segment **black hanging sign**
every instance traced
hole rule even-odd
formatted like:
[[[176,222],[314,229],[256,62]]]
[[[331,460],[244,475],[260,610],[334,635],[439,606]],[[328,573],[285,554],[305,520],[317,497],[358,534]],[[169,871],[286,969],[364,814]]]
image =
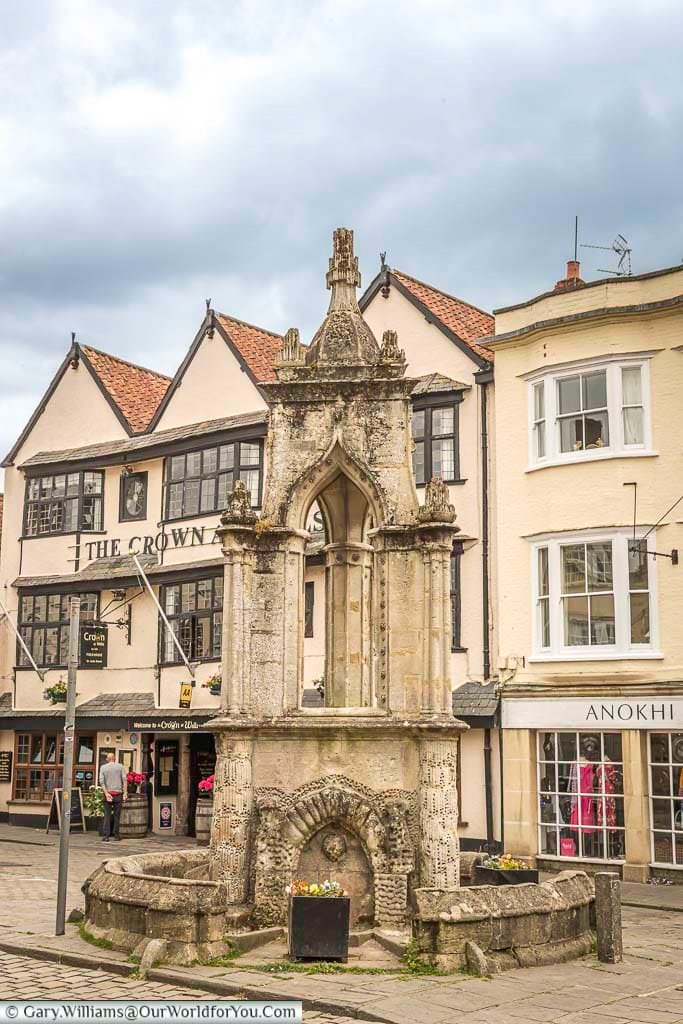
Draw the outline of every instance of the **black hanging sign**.
[[[8,783],[12,781],[12,773],[13,751],[0,751],[0,783]]]
[[[80,629],[80,667],[84,669],[101,669],[107,666],[107,652],[108,640],[107,625],[103,623],[82,623]]]
[[[82,831],[86,831],[85,819],[82,792],[81,788],[75,787],[71,790],[70,809],[70,828],[81,827]],[[48,834],[51,828],[61,831],[63,800],[63,788],[53,789],[52,799],[49,812],[46,831]]]

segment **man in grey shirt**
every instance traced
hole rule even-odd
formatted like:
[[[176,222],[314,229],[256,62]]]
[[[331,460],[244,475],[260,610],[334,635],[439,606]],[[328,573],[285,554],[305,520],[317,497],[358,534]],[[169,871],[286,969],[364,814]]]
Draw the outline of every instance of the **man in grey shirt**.
[[[107,753],[106,762],[101,766],[99,774],[99,784],[104,791],[105,798],[104,811],[103,841],[109,841],[110,836],[115,840],[120,840],[119,830],[122,802],[127,799],[127,791],[126,774],[122,764],[116,762],[114,753]]]

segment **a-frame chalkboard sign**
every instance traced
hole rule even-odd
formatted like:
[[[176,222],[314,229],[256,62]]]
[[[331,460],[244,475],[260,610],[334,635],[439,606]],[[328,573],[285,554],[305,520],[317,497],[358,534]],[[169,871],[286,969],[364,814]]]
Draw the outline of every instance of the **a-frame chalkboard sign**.
[[[70,825],[71,829],[80,826],[84,833],[86,829],[82,791],[79,787],[75,787],[71,790]],[[63,789],[57,787],[53,791],[46,831],[48,834],[52,827],[60,832],[61,828],[63,799]]]

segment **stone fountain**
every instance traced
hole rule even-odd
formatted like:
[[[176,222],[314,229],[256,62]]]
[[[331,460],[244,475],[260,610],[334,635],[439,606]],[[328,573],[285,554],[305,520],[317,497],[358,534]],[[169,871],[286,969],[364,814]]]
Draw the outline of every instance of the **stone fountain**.
[[[379,344],[362,317],[355,297],[360,279],[351,230],[337,229],[326,282],[332,294],[328,313],[308,348],[294,329],[287,332],[273,382],[260,385],[270,406],[265,489],[261,518],[252,511],[244,484],[237,483],[220,529],[224,562],[223,688],[220,715],[210,723],[216,742],[214,813],[209,850],[111,860],[87,882],[87,919],[92,930],[138,952],[150,938],[163,938],[169,959],[180,961],[216,955],[228,933],[247,935],[286,924],[286,886],[294,877],[335,877],[352,893],[352,926],[406,931],[420,907],[420,892],[451,894],[459,888],[457,742],[465,725],[453,718],[450,640],[449,560],[457,527],[445,484],[437,478],[427,486],[424,506],[419,505],[412,469],[411,380],[395,332],[387,331]],[[303,708],[304,575],[308,516],[315,502],[323,514],[326,534],[326,658],[324,707]],[[442,907],[435,894],[421,904]]]

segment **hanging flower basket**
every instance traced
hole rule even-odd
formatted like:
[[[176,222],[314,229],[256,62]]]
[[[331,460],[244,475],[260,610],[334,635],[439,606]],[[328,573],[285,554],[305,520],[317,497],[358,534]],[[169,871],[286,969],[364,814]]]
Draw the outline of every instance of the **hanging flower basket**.
[[[350,900],[339,883],[327,881],[321,884],[310,884],[296,880],[287,889],[289,896],[288,939],[289,957],[293,960],[330,960],[346,962],[348,958],[350,907]]]
[[[220,673],[216,673],[208,678],[205,682],[201,684],[202,688],[206,688],[209,689],[210,694],[216,696],[220,696],[222,685],[222,678]]]
[[[67,695],[67,689],[66,684],[63,679],[60,679],[52,685],[47,687],[43,692],[44,699],[49,701],[52,704],[66,703]]]

